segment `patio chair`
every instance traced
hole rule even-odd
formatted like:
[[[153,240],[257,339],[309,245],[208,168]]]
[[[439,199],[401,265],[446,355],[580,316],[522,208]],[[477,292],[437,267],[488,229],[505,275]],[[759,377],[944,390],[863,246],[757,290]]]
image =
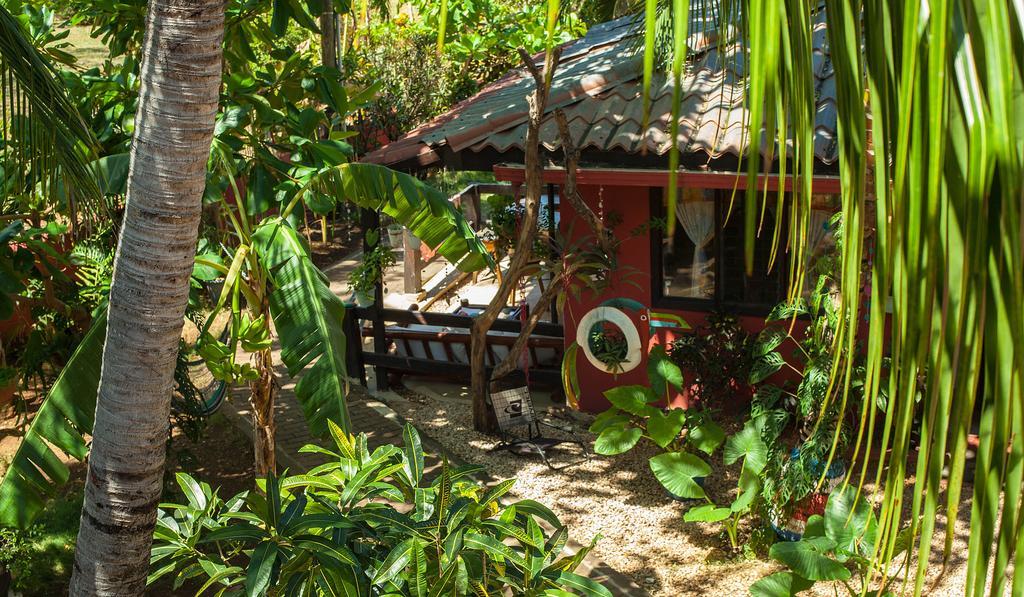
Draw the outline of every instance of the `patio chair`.
[[[540,420],[535,413],[530,393],[528,387],[522,387],[490,394],[495,412],[502,441],[489,451],[506,450],[520,456],[539,455],[550,469],[559,470],[589,460],[590,455],[584,442],[576,438],[572,429],[562,427]],[[583,457],[557,467],[550,461],[547,451],[564,444],[574,444],[580,447]],[[541,425],[572,435],[571,439],[556,438],[542,436]]]

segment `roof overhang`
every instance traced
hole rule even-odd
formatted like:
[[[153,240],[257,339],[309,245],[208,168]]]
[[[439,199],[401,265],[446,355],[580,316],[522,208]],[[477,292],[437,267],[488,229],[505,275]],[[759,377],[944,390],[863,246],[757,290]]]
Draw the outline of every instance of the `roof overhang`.
[[[620,169],[612,168],[578,168],[576,178],[577,184],[581,186],[588,185],[652,187],[666,187],[669,182],[669,170]],[[731,189],[744,190],[748,188],[748,178],[745,172],[714,172],[685,170],[678,172],[678,187],[714,189]],[[776,174],[762,174],[757,177],[756,185],[758,190],[778,191],[781,187],[786,191],[792,191],[795,181],[793,176],[780,177]],[[493,167],[496,179],[517,185],[525,182],[525,166],[518,164],[501,164]],[[817,176],[812,177],[812,193],[839,194],[841,189],[839,176]],[[566,169],[549,167],[544,170],[543,179],[544,184],[564,184],[566,177]]]

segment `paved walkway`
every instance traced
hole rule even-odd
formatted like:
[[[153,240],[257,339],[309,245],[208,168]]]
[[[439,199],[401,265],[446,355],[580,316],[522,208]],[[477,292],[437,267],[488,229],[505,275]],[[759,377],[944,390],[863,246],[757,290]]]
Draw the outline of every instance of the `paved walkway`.
[[[308,444],[319,444],[329,448],[331,444],[330,440],[319,440],[310,435],[302,409],[294,395],[294,383],[288,376],[280,360],[279,347],[275,344],[273,355],[277,377],[281,384],[275,405],[277,467],[281,471],[287,468],[293,473],[308,470],[324,462],[323,455],[298,452],[301,447]],[[348,405],[354,433],[366,433],[371,449],[386,443],[401,444],[404,420],[365,388],[353,380]],[[601,582],[617,596],[646,596],[647,592],[628,577],[617,572],[592,555],[586,558],[576,572]],[[227,418],[246,434],[252,437],[252,422],[247,388],[242,387],[235,390],[221,409]],[[358,263],[359,255],[354,255],[325,270],[333,291],[340,294],[349,271]],[[439,468],[444,451],[441,445],[420,431],[421,438],[427,457],[425,471],[428,475]],[[581,548],[581,544],[571,541],[566,546],[567,552],[574,552]],[[489,484],[501,481],[488,475],[478,480]],[[448,453],[448,460],[455,465],[462,464],[461,460]]]

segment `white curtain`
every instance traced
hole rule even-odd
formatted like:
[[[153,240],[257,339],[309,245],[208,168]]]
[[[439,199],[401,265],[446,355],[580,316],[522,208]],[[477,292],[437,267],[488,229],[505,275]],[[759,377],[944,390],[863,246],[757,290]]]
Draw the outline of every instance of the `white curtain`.
[[[703,274],[707,260],[705,249],[711,241],[714,235],[715,215],[713,200],[702,200],[688,201],[684,199],[676,203],[676,216],[679,223],[695,247],[691,271],[691,286],[686,296],[694,297],[699,296],[704,276]]]
[[[826,210],[812,209],[810,216],[810,226],[807,239],[808,249],[808,254],[811,256],[817,255],[825,243],[831,233],[831,229],[829,221],[834,213],[830,210]]]

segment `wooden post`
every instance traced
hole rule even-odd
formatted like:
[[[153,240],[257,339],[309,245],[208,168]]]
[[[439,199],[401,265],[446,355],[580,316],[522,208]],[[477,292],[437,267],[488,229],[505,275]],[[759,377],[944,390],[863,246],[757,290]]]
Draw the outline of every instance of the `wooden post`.
[[[374,302],[372,308],[372,328],[374,352],[382,355],[387,352],[384,324],[382,317],[383,301],[383,287],[382,280],[378,280],[376,284]],[[380,216],[376,211],[361,209],[361,226],[364,230],[363,247],[364,254],[369,253],[381,242],[380,231]],[[376,390],[383,391],[388,389],[387,369],[381,366],[375,366]],[[376,232],[376,244],[372,245],[367,241],[366,233],[372,230]]]
[[[557,252],[555,216],[555,204],[554,197],[556,188],[554,184],[548,184],[547,193],[547,207],[549,234],[549,242],[554,258],[558,258]],[[553,323],[558,323],[557,301],[557,297],[551,300],[550,311],[550,321]],[[557,284],[554,278],[554,274],[552,274],[551,284]]]
[[[405,293],[418,293],[422,288],[422,263],[419,248],[413,248],[414,237],[406,227],[403,231],[403,284]]]

